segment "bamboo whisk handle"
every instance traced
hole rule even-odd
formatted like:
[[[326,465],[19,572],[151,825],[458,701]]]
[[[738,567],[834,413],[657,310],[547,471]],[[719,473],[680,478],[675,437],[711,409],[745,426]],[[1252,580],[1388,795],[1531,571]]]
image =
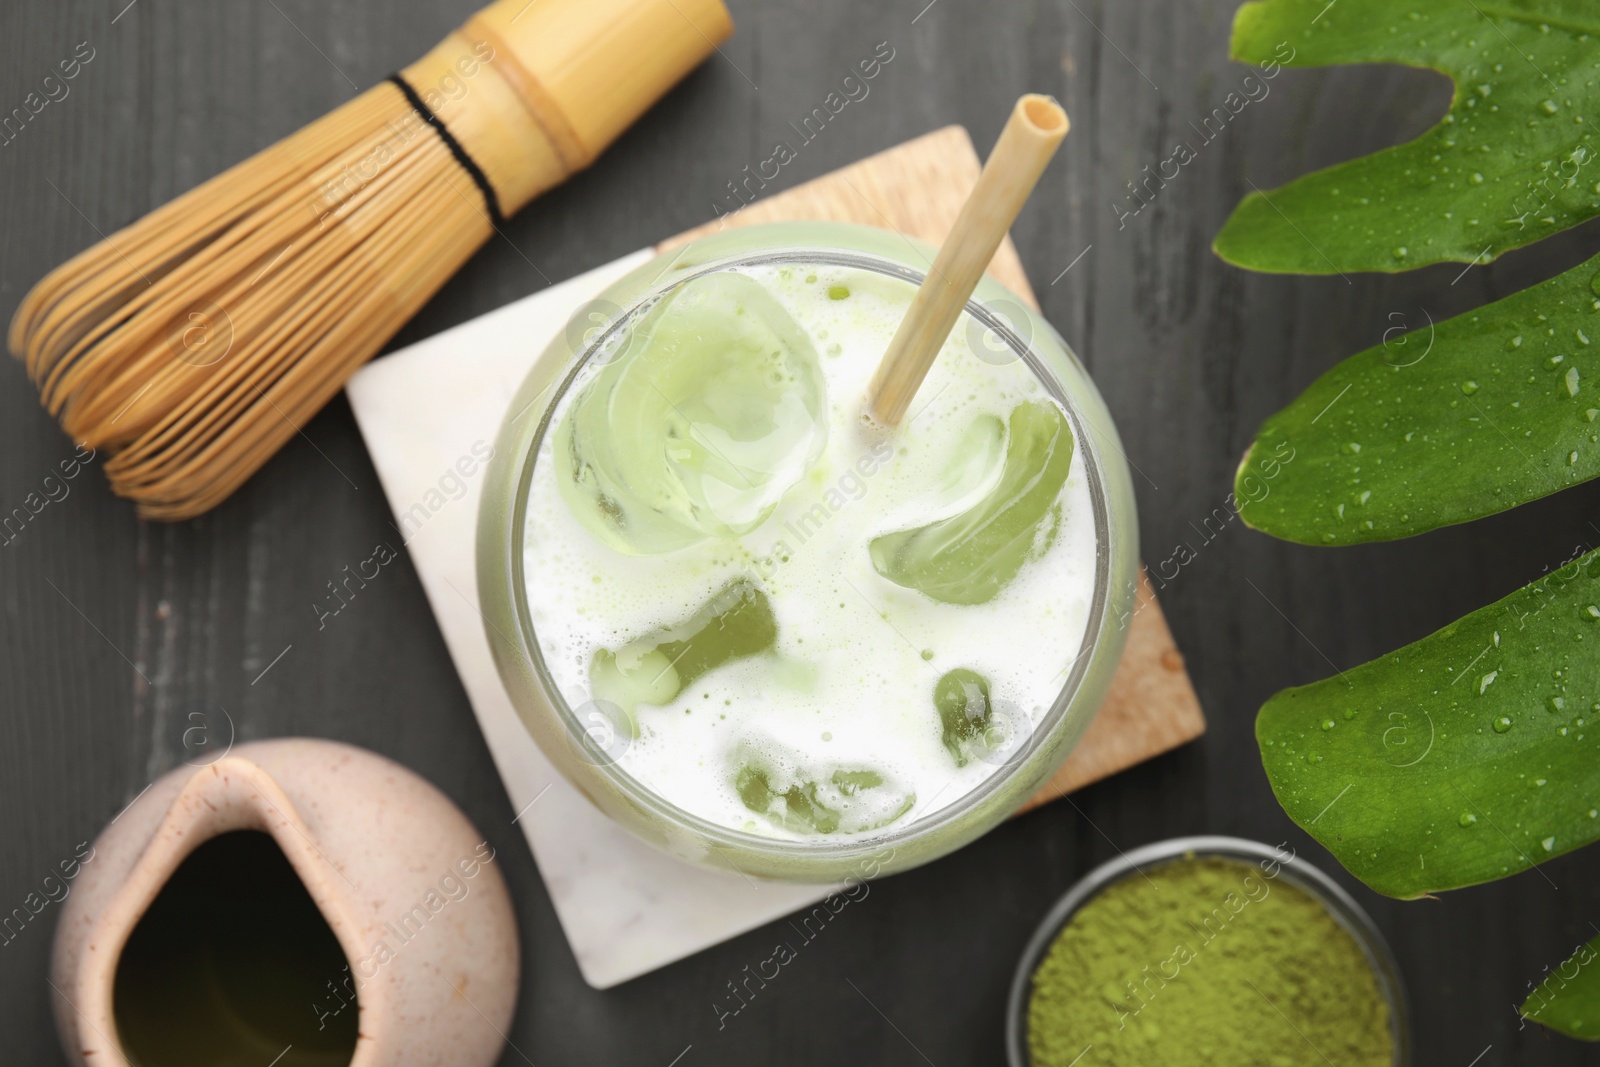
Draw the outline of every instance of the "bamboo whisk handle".
[[[402,74],[487,176],[508,216],[535,197],[591,163],[609,143],[732,33],[732,22],[721,0],[500,0],[479,12]]]

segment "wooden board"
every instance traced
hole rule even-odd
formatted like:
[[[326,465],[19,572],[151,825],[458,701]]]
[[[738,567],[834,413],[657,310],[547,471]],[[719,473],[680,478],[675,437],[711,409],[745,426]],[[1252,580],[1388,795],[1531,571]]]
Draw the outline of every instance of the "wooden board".
[[[780,221],[827,220],[855,222],[887,228],[937,245],[948,231],[980,171],[980,162],[966,129],[951,125],[734,212],[661,243],[657,249],[668,249],[728,227]],[[1190,679],[1147,578],[1141,573],[1136,606],[1124,655],[1103,706],[1076,749],[1046,785],[1019,810],[1027,810],[1192,740],[1205,732],[1205,720]],[[992,259],[989,273],[1037,310],[1039,305],[1009,236]]]

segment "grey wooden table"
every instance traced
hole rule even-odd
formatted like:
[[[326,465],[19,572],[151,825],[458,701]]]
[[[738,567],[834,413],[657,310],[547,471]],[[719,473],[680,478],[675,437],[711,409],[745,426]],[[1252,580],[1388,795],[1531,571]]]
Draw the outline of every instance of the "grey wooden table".
[[[1162,597],[1212,724],[1203,741],[1008,824],[946,861],[886,881],[722,1030],[711,1005],[745,964],[765,956],[771,933],[757,931],[607,993],[582,983],[408,561],[397,562],[322,634],[312,605],[330,578],[391,534],[388,510],[346,404],[336,400],[246,488],[209,516],[175,526],[143,523],[91,472],[0,550],[0,911],[8,912],[153,778],[182,762],[190,713],[227,708],[242,740],[303,733],[362,744],[418,770],[456,800],[498,849],[518,906],[526,971],[506,1064],[997,1063],[1004,999],[1018,951],[1047,906],[1077,877],[1121,848],[1202,831],[1289,842],[1348,883],[1390,938],[1410,984],[1420,1064],[1582,1063],[1592,1048],[1519,1027],[1512,1007],[1600,914],[1600,849],[1577,854],[1506,882],[1403,905],[1356,886],[1274,805],[1252,741],[1253,712],[1272,691],[1370,659],[1517,587],[1594,537],[1595,489],[1577,489],[1510,515],[1394,545],[1322,551],[1276,543],[1235,524],[1207,543],[1195,529],[1221,502],[1253,427],[1339,357],[1375,343],[1394,322],[1443,317],[1566,269],[1597,244],[1595,226],[1464,276],[1448,265],[1406,276],[1303,279],[1244,275],[1212,258],[1208,242],[1244,191],[1420,133],[1449,101],[1443,78],[1392,67],[1284,73],[1137,216],[1118,220],[1128,183],[1236,86],[1245,72],[1224,59],[1234,0],[921,0],[731,3],[737,36],[582,177],[516,217],[509,232],[549,278],[560,280],[709,218],[726,185],[884,40],[897,58],[777,179],[785,187],[949,122],[964,123],[985,148],[1020,91],[1052,91],[1074,116],[1073,135],[1013,233],[1048,315],[1086,360],[1118,421],[1135,466],[1145,557],[1163,559],[1182,541],[1198,551]],[[95,54],[69,88],[0,151],[0,319],[46,269],[142,213],[304,124],[420,54],[470,13],[473,0],[230,0],[226,2],[9,0],[0,10],[0,112],[8,112],[84,41]],[[51,933],[48,914],[0,948],[0,1061],[59,1063],[45,980]],[[73,451],[14,362],[0,363],[0,511],[8,511]],[[543,287],[527,260],[499,241],[472,261],[396,340],[413,341]]]

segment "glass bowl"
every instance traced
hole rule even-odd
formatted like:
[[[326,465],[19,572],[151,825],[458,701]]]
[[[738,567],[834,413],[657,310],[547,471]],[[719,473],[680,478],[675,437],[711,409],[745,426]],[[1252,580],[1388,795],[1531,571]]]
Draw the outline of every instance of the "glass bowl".
[[[1397,962],[1377,927],[1353,898],[1328,875],[1297,856],[1285,860],[1280,850],[1251,840],[1222,836],[1186,836],[1148,844],[1102,864],[1080,879],[1045,917],[1025,948],[1012,983],[1007,1009],[1006,1042],[1009,1067],[1030,1067],[1027,1038],[1028,1008],[1034,974],[1056,938],[1076,912],[1107,887],[1136,872],[1175,861],[1209,857],[1237,860],[1251,867],[1267,860],[1280,865],[1279,876],[1321,903],[1338,924],[1350,934],[1370,964],[1389,1009],[1395,1067],[1409,1067],[1411,1060],[1409,1007]]]
[[[920,285],[935,249],[887,231],[844,223],[777,223],[724,231],[663,254],[628,274],[576,312],[568,328],[545,349],[510,405],[488,468],[477,530],[478,583],[485,628],[501,678],[524,725],[557,769],[609,817],[668,853],[700,865],[786,881],[831,882],[872,877],[928,861],[968,843],[1011,813],[1047,780],[1076,744],[1104,697],[1122,650],[1133,607],[1138,561],[1136,516],[1128,470],[1110,415],[1083,368],[1052,328],[1008,290],[986,276],[966,308],[1000,359],[1021,358],[1065,410],[1082,456],[1093,506],[1096,537],[1096,581],[1085,636],[1056,700],[1024,740],[987,779],[956,801],[898,827],[869,835],[819,835],[803,840],[786,840],[724,827],[667,802],[618,765],[617,730],[588,704],[573,708],[552,681],[531,622],[524,569],[524,521],[536,456],[559,403],[588,361],[638,312],[684,281],[734,264],[823,263],[863,269]]]

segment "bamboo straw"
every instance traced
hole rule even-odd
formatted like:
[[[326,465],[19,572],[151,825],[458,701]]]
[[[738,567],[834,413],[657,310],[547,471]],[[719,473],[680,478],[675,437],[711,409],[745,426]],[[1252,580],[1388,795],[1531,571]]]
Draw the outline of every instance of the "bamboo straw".
[[[500,220],[589,163],[654,101],[709,54],[733,29],[721,0],[497,0],[394,78],[109,237],[45,276],[23,300],[11,324],[9,343],[40,391],[42,403],[74,439],[110,453],[105,468],[115,493],[134,499],[147,518],[181,519],[202,513],[225,499],[304,426],[485,241],[501,231]]]
[[[1031,93],[1019,98],[977,181],[877,369],[868,390],[868,411],[878,422],[891,427],[899,423],[997,249],[1070,127],[1066,113],[1053,98]]]

